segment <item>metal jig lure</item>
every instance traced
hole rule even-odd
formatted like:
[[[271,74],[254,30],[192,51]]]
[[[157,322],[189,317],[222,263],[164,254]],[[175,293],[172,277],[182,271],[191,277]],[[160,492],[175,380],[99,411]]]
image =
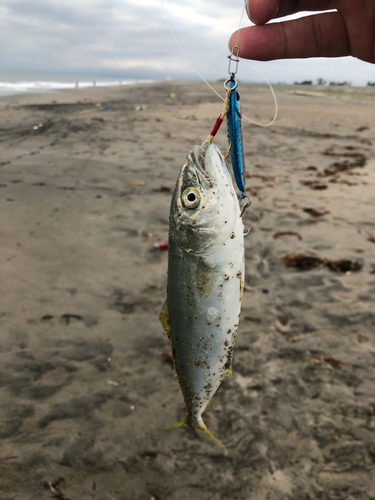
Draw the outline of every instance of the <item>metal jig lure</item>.
[[[244,152],[241,120],[242,116],[240,105],[240,96],[238,90],[238,83],[235,77],[238,69],[239,55],[239,48],[234,46],[230,55],[228,56],[229,60],[228,72],[230,76],[224,84],[224,87],[227,91],[230,90],[229,106],[227,114],[227,124],[228,144],[230,148],[230,154],[233,171],[238,188],[241,192],[243,199],[245,195],[246,181],[246,174]],[[231,72],[231,65],[232,61],[235,62],[235,70]]]
[[[208,140],[211,143],[225,117],[227,118],[228,152],[226,158],[230,154],[232,166],[236,183],[242,195],[242,200],[246,198],[249,200],[244,204],[242,211],[241,216],[251,203],[251,198],[245,194],[246,186],[246,173],[241,119],[242,115],[240,105],[240,96],[238,90],[238,82],[235,77],[238,69],[239,57],[239,48],[234,46],[231,53],[228,57],[229,59],[228,72],[230,76],[224,83],[224,87],[226,90],[226,96],[223,111],[217,120]],[[230,69],[233,61],[235,65],[234,70]]]

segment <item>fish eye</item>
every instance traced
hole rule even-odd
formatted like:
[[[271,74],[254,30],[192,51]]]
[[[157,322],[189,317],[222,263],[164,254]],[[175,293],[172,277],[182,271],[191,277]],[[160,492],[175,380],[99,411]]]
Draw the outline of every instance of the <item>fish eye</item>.
[[[182,201],[185,207],[188,208],[194,208],[199,204],[200,200],[200,195],[197,189],[193,187],[188,187],[182,194]]]

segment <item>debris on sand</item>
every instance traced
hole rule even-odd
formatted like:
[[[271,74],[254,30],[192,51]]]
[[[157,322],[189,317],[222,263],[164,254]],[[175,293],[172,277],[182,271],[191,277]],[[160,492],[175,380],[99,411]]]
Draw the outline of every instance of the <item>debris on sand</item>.
[[[339,157],[349,158],[340,162],[335,162],[330,165],[321,172],[316,175],[319,177],[324,177],[333,176],[339,173],[347,172],[355,168],[363,168],[366,164],[368,158],[365,154],[357,152],[344,152],[346,153],[335,152],[333,148],[327,148],[322,154],[326,156]]]
[[[327,364],[331,365],[334,369],[341,370],[342,368],[342,364],[344,364],[345,363],[341,361],[332,357],[321,358],[315,357],[311,357],[312,361],[317,365]]]
[[[326,210],[322,211],[319,211],[313,208],[305,207],[307,208],[303,208],[303,211],[307,213],[312,217],[320,217],[330,213],[330,212]]]
[[[172,354],[166,351],[160,354],[163,362],[172,366],[173,368],[174,364],[173,363],[173,359]]]
[[[349,273],[358,271],[362,269],[362,264],[354,260],[349,259],[333,260],[329,260],[329,258],[326,262],[326,266],[330,269],[337,272],[345,273]]]
[[[371,128],[367,125],[364,125],[359,127],[355,130],[359,132],[365,131],[370,129]]]
[[[307,271],[321,267],[327,267],[331,270],[343,273],[349,273],[359,271],[363,267],[361,263],[357,261],[349,259],[343,259],[337,260],[321,258],[314,254],[305,254],[302,253],[298,254],[290,254],[285,256],[280,259],[287,267],[296,267],[301,270]]]
[[[314,190],[323,190],[327,189],[328,186],[325,184],[316,180],[300,180],[300,183],[305,186],[309,187]]]
[[[336,359],[332,357],[326,357],[325,359],[324,357],[324,362],[331,365],[334,368],[338,370],[341,370],[342,368],[342,363],[341,361]]]
[[[155,242],[151,247],[162,251],[163,250],[167,250],[168,248],[168,242]]]
[[[82,321],[83,319],[82,315],[65,313],[60,316],[60,320],[63,324],[68,325],[73,321]]]
[[[359,154],[357,153],[348,153],[336,152],[334,148],[333,147],[329,147],[325,149],[322,154],[326,156],[339,157],[355,157]],[[347,146],[346,149],[349,150],[358,149],[355,147],[351,146]]]
[[[288,267],[296,267],[299,269],[308,271],[320,267],[324,267],[325,263],[325,260],[318,257],[314,254],[309,255],[301,253],[299,254],[291,254],[281,257],[281,261]]]
[[[250,321],[256,323],[261,323],[261,318],[254,317],[247,315],[244,318],[245,320]]]
[[[267,175],[255,174],[246,173],[246,177],[249,178],[256,178],[261,180],[265,182],[271,182],[276,180],[276,177],[271,175]]]
[[[370,232],[371,231],[365,230],[363,230],[359,232],[367,237],[367,241],[369,241],[373,243],[375,243],[375,234]]]
[[[63,489],[66,485],[65,479],[63,477],[59,477],[56,481],[52,482],[49,481],[45,481],[44,484],[45,489],[49,490],[53,493],[52,498],[54,498],[60,500],[69,500],[71,499],[67,498],[61,490],[62,487]]]
[[[274,233],[273,237],[274,239],[278,239],[279,237],[286,236],[295,236],[300,240],[302,240],[302,236],[297,232],[293,231],[280,231],[282,232],[278,232]]]
[[[357,158],[355,161],[351,162],[347,161],[341,162],[336,162],[327,167],[321,174],[317,175],[321,177],[325,177],[335,175],[338,173],[342,173],[357,167],[362,167],[366,164],[367,158],[365,155],[361,155],[361,158]]]
[[[159,188],[155,188],[154,191],[157,192],[164,192],[168,193],[171,192],[172,188],[168,186],[160,186]]]
[[[130,185],[135,186],[144,186],[147,184],[145,183],[147,182],[143,181],[139,180],[141,181],[132,181],[131,180]]]

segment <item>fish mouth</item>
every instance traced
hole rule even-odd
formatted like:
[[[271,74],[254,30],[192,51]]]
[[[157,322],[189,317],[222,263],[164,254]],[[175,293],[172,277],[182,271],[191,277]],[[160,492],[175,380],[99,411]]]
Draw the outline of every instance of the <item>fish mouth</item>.
[[[192,166],[193,166],[198,180],[200,185],[202,189],[207,189],[212,186],[212,181],[209,176],[206,170],[206,161],[205,161],[207,149],[210,144],[207,140],[201,145],[195,145],[192,149],[188,156]]]
[[[202,190],[217,187],[223,184],[232,186],[232,179],[225,160],[217,146],[207,140],[202,143],[202,146],[195,145],[189,154],[188,158],[195,171],[199,183]]]

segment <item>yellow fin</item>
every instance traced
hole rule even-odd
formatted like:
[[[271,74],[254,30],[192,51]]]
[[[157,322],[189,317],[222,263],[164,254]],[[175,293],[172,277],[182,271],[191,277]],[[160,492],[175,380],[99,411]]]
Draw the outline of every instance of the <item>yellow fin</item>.
[[[220,447],[225,451],[227,451],[225,447],[214,437],[203,422],[202,420],[202,426],[198,428],[204,432],[207,435]]]
[[[179,422],[176,423],[166,427],[163,429],[164,431],[172,428],[175,428],[183,426],[189,426],[188,419],[188,417],[185,417],[184,419]]]
[[[171,425],[164,428],[164,430],[166,430],[183,426],[189,426],[194,427],[202,431],[207,435],[220,447],[225,451],[227,451],[225,447],[213,436],[204,423],[202,419],[200,419],[200,421],[197,426],[192,426],[189,421],[189,416],[186,416],[184,419],[176,423]]]
[[[168,297],[164,303],[159,315],[159,320],[164,329],[167,334],[168,338],[171,344],[170,326],[169,319],[168,301]]]
[[[167,297],[161,310],[159,316],[159,320],[164,329],[167,334],[170,344],[172,352],[172,356],[174,369],[176,375],[183,395],[184,395],[184,393],[179,376],[175,360],[173,354],[173,350],[172,339],[170,331],[169,313],[168,304],[168,297]],[[183,425],[182,423],[179,425]]]

